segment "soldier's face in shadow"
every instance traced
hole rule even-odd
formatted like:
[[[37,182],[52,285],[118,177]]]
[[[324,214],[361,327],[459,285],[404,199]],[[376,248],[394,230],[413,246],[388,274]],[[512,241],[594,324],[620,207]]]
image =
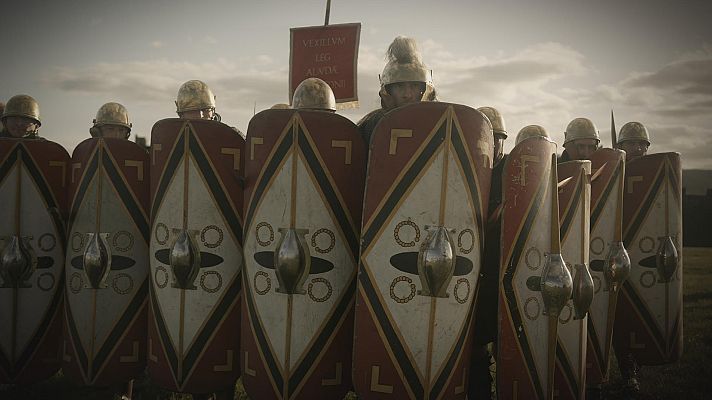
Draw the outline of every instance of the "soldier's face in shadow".
[[[626,152],[626,160],[629,160],[638,157],[646,155],[649,145],[647,141],[641,140],[628,140],[630,141],[625,141],[619,144],[619,148]]]
[[[422,99],[427,85],[423,82],[399,82],[397,83],[393,83],[386,86],[386,90],[387,94],[390,99],[393,108],[412,103],[420,102]]]
[[[572,160],[588,160],[593,153],[598,149],[598,141],[594,139],[578,139],[570,142],[564,145],[564,147]]]
[[[205,108],[207,109],[195,110],[185,111],[179,114],[180,119],[181,118],[195,120],[199,119],[212,120],[214,116],[215,110],[211,108]]]
[[[105,138],[128,139],[129,135],[129,129],[125,127],[117,125],[104,125],[100,127],[101,136]]]
[[[505,140],[503,136],[495,134],[494,136],[493,163],[495,163],[499,161],[503,156],[503,148],[504,140]]]
[[[7,131],[11,136],[16,138],[20,138],[33,133],[38,130],[39,126],[36,121],[30,118],[19,116],[7,116],[3,121]]]

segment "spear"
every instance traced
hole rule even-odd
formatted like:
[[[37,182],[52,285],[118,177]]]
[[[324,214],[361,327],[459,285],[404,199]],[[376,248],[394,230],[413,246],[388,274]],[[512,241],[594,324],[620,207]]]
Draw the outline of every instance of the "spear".
[[[616,148],[617,140],[616,136],[617,136],[616,132],[613,109],[611,109],[611,134],[612,144],[612,148]]]

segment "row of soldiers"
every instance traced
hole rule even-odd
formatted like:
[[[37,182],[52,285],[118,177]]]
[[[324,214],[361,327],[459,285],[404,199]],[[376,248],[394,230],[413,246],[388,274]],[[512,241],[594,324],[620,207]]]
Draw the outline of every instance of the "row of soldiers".
[[[234,381],[241,372],[248,394],[253,398],[305,396],[314,384],[308,380],[332,354],[328,348],[337,342],[344,353],[343,345],[348,342],[346,353],[350,354],[350,334],[345,342],[335,333],[322,342],[319,335],[304,340],[319,348],[294,357],[304,363],[292,368],[289,355],[293,340],[288,332],[286,350],[280,348],[268,326],[271,323],[282,326],[270,319],[286,320],[289,327],[292,319],[310,321],[311,314],[318,315],[317,308],[292,311],[301,295],[307,293],[315,304],[325,303],[336,291],[344,308],[337,307],[343,315],[335,320],[334,333],[353,328],[355,318],[356,330],[367,329],[359,313],[375,306],[362,298],[368,289],[359,282],[355,317],[348,310],[353,301],[348,299],[355,294],[348,291],[349,284],[345,285],[341,294],[331,274],[339,269],[333,266],[338,263],[317,257],[328,253],[336,247],[350,247],[336,244],[349,235],[343,227],[340,235],[337,229],[320,228],[312,232],[311,246],[296,236],[306,234],[297,230],[293,220],[289,228],[278,228],[283,238],[276,241],[270,213],[262,215],[260,209],[273,202],[280,204],[287,202],[282,191],[270,192],[290,156],[293,163],[303,162],[311,166],[310,175],[322,184],[335,186],[320,189],[323,193],[338,192],[330,199],[333,208],[324,215],[337,215],[333,204],[348,202],[342,199],[346,192],[339,184],[333,184],[343,172],[327,168],[326,178],[320,181],[316,165],[329,166],[330,159],[321,153],[317,141],[330,144],[332,148],[347,148],[344,171],[361,166],[364,174],[366,160],[358,161],[358,154],[369,159],[369,178],[371,182],[383,172],[375,167],[385,154],[396,155],[399,137],[393,134],[408,135],[404,130],[386,130],[387,125],[397,113],[406,111],[416,103],[439,103],[428,70],[423,63],[413,40],[398,36],[387,50],[388,61],[381,76],[381,108],[366,115],[356,126],[348,127],[350,123],[335,114],[336,106],[333,94],[327,83],[315,78],[306,79],[295,91],[291,109],[287,106],[279,105],[257,115],[250,123],[246,140],[241,134],[219,122],[219,116],[215,112],[215,97],[205,83],[198,81],[187,81],[179,90],[176,102],[179,119],[159,121],[153,128],[151,154],[132,153],[136,159],[144,157],[137,180],[130,179],[121,166],[136,166],[135,159],[119,159],[123,156],[117,151],[120,141],[128,138],[131,127],[126,109],[118,103],[107,103],[99,109],[90,132],[94,138],[78,146],[73,157],[71,172],[72,189],[68,200],[71,204],[67,230],[66,288],[59,288],[67,293],[63,347],[60,352],[66,374],[83,384],[99,385],[110,381],[114,384],[136,375],[135,368],[127,373],[120,368],[121,364],[131,363],[131,341],[115,341],[115,348],[94,347],[93,341],[100,338],[97,333],[90,334],[92,345],[83,344],[81,320],[85,317],[84,302],[97,302],[100,286],[111,279],[115,293],[130,293],[137,305],[131,309],[137,314],[148,313],[148,326],[141,328],[127,324],[117,324],[101,328],[110,331],[120,326],[124,329],[107,336],[128,337],[149,333],[148,343],[135,340],[135,362],[140,366],[148,360],[149,373],[155,381],[171,390],[198,393],[215,393],[216,397],[229,397],[233,387],[224,383]],[[483,200],[489,211],[480,227],[485,235],[482,239],[483,247],[479,249],[479,272],[471,270],[468,274],[475,274],[476,300],[463,300],[475,321],[465,323],[468,333],[472,325],[472,337],[465,335],[471,349],[471,356],[462,358],[472,363],[461,368],[469,375],[468,399],[491,398],[490,360],[498,356],[492,353],[500,331],[498,317],[503,312],[498,304],[501,294],[502,267],[501,240],[503,206],[507,201],[503,190],[508,156],[503,153],[503,143],[508,135],[502,115],[493,107],[480,107],[476,113],[486,125],[479,140],[489,149],[485,162],[477,167],[486,170],[489,183],[484,192],[490,195]],[[110,236],[102,237],[98,227],[86,237],[78,233],[81,229],[77,228],[83,217],[82,198],[93,190],[103,193],[100,184],[97,189],[92,189],[91,164],[98,163],[105,166],[97,170],[110,174],[112,162],[119,166],[121,179],[111,181],[115,187],[127,185],[129,195],[121,195],[122,189],[115,190],[127,203],[123,206],[131,217],[119,215],[119,220],[135,218],[137,226],[142,224],[150,226],[150,249],[147,242],[143,248],[144,255],[137,254],[138,263],[151,263],[148,290],[135,278],[127,277],[126,272],[133,264],[118,253],[111,257],[112,268],[107,267],[107,248],[114,247],[120,252],[129,247],[138,247],[141,228],[134,235],[129,227]],[[3,126],[2,137],[36,139],[40,125],[39,108],[36,101],[29,96],[19,95],[9,100],[2,115]],[[600,146],[598,131],[589,119],[577,118],[570,123],[565,132],[564,150],[558,162],[590,159]],[[398,388],[380,383],[396,377],[387,375],[386,365],[372,366],[367,371],[357,371],[358,360],[354,360],[354,384],[359,395],[365,398],[398,398]],[[626,161],[644,156],[650,144],[648,133],[643,124],[633,122],[623,125],[616,146],[626,151]],[[205,227],[196,231],[185,228],[190,220],[189,211],[183,210],[183,228],[176,228],[169,223],[172,208],[186,207],[192,196],[203,196],[198,201],[217,205],[210,213],[199,215]],[[18,282],[36,279],[39,287],[40,276],[12,277],[9,270],[16,265],[10,239],[3,242],[3,286],[17,292],[21,286]],[[350,363],[336,362],[336,378],[319,380],[316,393],[325,393],[324,398],[342,392],[328,392],[330,387],[351,389],[349,369]],[[632,391],[638,389],[636,360],[629,348],[622,344],[616,350],[622,373]],[[390,297],[400,304],[408,303],[415,296],[416,286],[406,274],[394,280],[390,287]],[[88,353],[116,352],[115,356],[122,361],[111,367],[118,371],[113,377],[98,379],[104,366],[98,364],[92,368],[92,355],[87,359],[84,347],[91,348]],[[516,138],[516,144],[541,140],[548,141],[548,135],[542,126],[531,125],[521,129]],[[350,176],[352,186],[361,188],[356,212],[352,210],[341,211],[346,219],[359,224],[365,176],[360,177],[358,173]],[[288,318],[278,315],[270,316],[266,309],[278,303],[280,298],[265,297],[267,301],[260,300],[262,296],[271,296],[274,290],[289,297]],[[419,261],[416,268],[415,259],[410,260],[403,252],[401,258],[394,256],[390,258],[390,264],[399,269],[413,271],[424,280]],[[426,253],[425,239],[417,233],[410,246],[405,239],[397,239],[403,226],[414,226],[415,232],[420,232],[416,224],[408,219],[396,226],[396,238],[402,247],[414,246],[417,241],[422,240],[420,256]],[[14,379],[22,372],[14,368],[13,361],[23,358],[3,348],[9,360],[1,378],[7,382],[22,382]],[[193,173],[191,168],[197,168],[203,178],[191,182],[190,190],[186,180],[182,189],[171,188],[180,175],[189,178]],[[466,286],[469,297],[471,282],[460,276],[451,295],[460,303],[458,288]],[[220,321],[241,321],[242,331],[226,330],[223,322],[210,323],[216,318]],[[235,250],[223,252],[231,236],[236,241],[236,249],[242,246],[245,255],[234,256]],[[397,292],[400,282],[411,282],[412,294],[401,298]],[[391,135],[387,153],[380,152],[378,141],[387,132]],[[464,398],[466,391],[451,382],[455,388],[453,394],[445,394],[444,398]],[[235,159],[224,166],[213,154],[232,155]],[[366,263],[367,258],[360,259],[357,250],[350,255],[353,266]],[[151,184],[150,202],[146,200],[148,194],[137,188],[150,180]],[[331,325],[317,319],[312,321],[313,328],[326,329]],[[236,210],[238,228],[232,228],[230,207]],[[355,342],[354,359],[367,349]],[[308,290],[301,289],[307,282],[310,267],[313,274],[324,274],[308,281]],[[224,364],[203,365],[201,360],[226,360]],[[412,397],[420,397],[413,388],[419,386],[409,381],[412,388],[406,391]],[[87,297],[78,302],[71,296],[80,296],[87,291],[95,297]],[[390,355],[402,363],[409,352]],[[283,150],[287,144],[300,147],[292,154]],[[384,332],[384,326],[377,329],[383,337],[401,336]],[[284,366],[273,359],[284,355],[285,350],[287,354]],[[180,329],[172,330],[173,319],[180,319]],[[27,152],[36,159],[42,155],[32,154],[31,143],[27,143]],[[195,330],[194,335],[184,339],[184,330]],[[38,237],[36,248],[49,248]],[[424,282],[419,295],[429,296]],[[432,385],[426,397],[438,395]],[[3,318],[17,318],[17,314],[3,313]],[[92,158],[101,153],[111,154],[108,158]],[[89,218],[99,220],[98,205],[93,209],[96,216]],[[366,185],[365,211],[368,207],[368,185]],[[362,264],[358,274],[369,275]],[[352,141],[354,135],[363,139],[360,144]],[[297,377],[302,364],[305,368],[299,381]],[[319,153],[315,159],[310,158],[310,150]],[[430,297],[448,297],[437,295],[430,287]],[[26,250],[21,240],[15,249]],[[498,372],[513,366],[498,365]],[[321,241],[326,237],[331,238],[326,247]],[[399,373],[410,379],[406,368]],[[472,233],[472,247],[476,246],[475,233]],[[292,208],[297,207],[298,199],[292,199]],[[292,183],[292,190],[295,194],[299,185]],[[294,142],[286,141],[294,131]],[[275,135],[273,143],[269,146],[270,135]],[[180,142],[186,148],[185,153],[181,153]],[[270,147],[260,154],[260,146]],[[192,303],[198,308],[187,312]],[[96,278],[92,276],[93,271],[101,271]],[[276,279],[280,285],[272,285],[271,279]],[[359,390],[365,383],[370,390]],[[150,297],[150,308],[146,303],[145,297]],[[220,385],[213,382],[219,374]],[[387,193],[377,202],[385,202]],[[78,170],[76,180],[74,173],[75,164]],[[11,153],[3,152],[0,157],[5,157]],[[457,241],[461,238],[466,229],[461,231]],[[416,333],[403,331],[404,336]],[[238,273],[242,263],[242,278]],[[218,146],[214,153],[210,146]],[[214,354],[215,348],[224,350]],[[238,226],[244,222],[244,231]],[[82,284],[88,281],[88,290]],[[246,193],[243,203],[242,189]],[[195,292],[197,282],[201,288]],[[240,347],[239,357],[235,345]],[[293,177],[292,182],[303,178]],[[242,287],[245,293],[238,296]],[[77,272],[69,266],[84,271]],[[364,215],[364,227],[368,223]],[[199,187],[202,180],[206,186]],[[333,126],[342,126],[341,131]],[[92,313],[98,312],[95,305]],[[202,348],[194,343],[203,343]],[[290,277],[287,272],[297,274]],[[185,172],[177,173],[183,167]],[[182,338],[176,342],[176,335]],[[13,335],[13,349],[16,341]],[[137,335],[133,330],[142,331]],[[389,354],[397,350],[387,350]],[[256,250],[273,250],[268,252]]]

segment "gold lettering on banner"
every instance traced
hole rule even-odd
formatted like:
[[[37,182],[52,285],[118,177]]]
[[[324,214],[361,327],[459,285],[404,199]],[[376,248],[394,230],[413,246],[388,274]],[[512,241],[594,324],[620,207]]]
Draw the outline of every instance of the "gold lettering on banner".
[[[139,359],[139,351],[140,345],[139,341],[133,341],[133,343],[132,354],[127,356],[121,356],[119,360],[120,363],[134,363],[138,361]]]
[[[67,340],[64,340],[63,343],[63,352],[62,357],[63,361],[67,362],[71,362],[72,358],[71,357],[67,352]]]
[[[60,161],[49,161],[49,166],[52,167],[60,167],[61,169],[62,180],[61,181],[61,186],[64,187],[66,186],[66,162]]]
[[[149,360],[154,362],[158,362],[158,360],[157,356],[153,354],[153,344],[152,339],[149,338],[148,345],[148,356]]]
[[[254,377],[256,376],[256,371],[248,367],[249,361],[249,354],[246,350],[245,352],[244,359],[245,360],[244,365],[244,370],[243,372],[247,375]]]
[[[636,334],[633,332],[631,332],[630,335],[630,348],[633,349],[645,349],[645,344],[643,343],[638,343],[636,339]]]
[[[322,386],[336,386],[341,384],[342,382],[342,363],[338,362],[337,361],[335,368],[335,378],[331,379],[323,379],[322,382]]]
[[[462,381],[460,385],[459,386],[455,386],[454,390],[456,395],[459,394],[461,394],[465,392],[465,384],[466,372],[466,368],[463,367],[462,377]]]
[[[258,145],[262,145],[264,142],[263,137],[252,137],[250,141],[250,160],[254,160],[255,146]]]
[[[520,177],[519,182],[521,186],[526,186],[526,169],[528,165],[527,163],[539,163],[540,161],[538,157],[533,155],[522,155],[520,158]]]
[[[397,147],[398,139],[403,138],[412,138],[413,134],[413,131],[409,129],[391,129],[390,140],[389,151],[389,155],[396,155],[397,151]]]
[[[352,145],[352,141],[348,140],[332,140],[331,144],[332,148],[344,148],[345,150],[345,162],[344,160],[345,165],[351,165]]]
[[[213,371],[216,372],[229,372],[233,370],[233,350],[226,350],[226,363],[222,365],[216,365],[213,367]]]
[[[125,160],[124,162],[124,166],[127,167],[132,167],[137,169],[137,179],[140,183],[141,182],[143,181],[144,177],[143,161],[133,160]]]
[[[370,390],[373,392],[390,394],[393,393],[393,387],[389,385],[386,385],[379,383],[380,366],[372,365],[371,377]]]
[[[81,163],[72,163],[71,166],[71,183],[74,183],[75,181],[75,171],[81,168]]]
[[[627,189],[627,193],[630,194],[634,193],[634,184],[643,181],[643,176],[630,176],[629,178],[628,176]]]
[[[152,165],[155,165],[155,162],[156,152],[162,150],[162,146],[160,143],[156,143],[151,145],[152,161]]]
[[[336,46],[340,46],[346,44],[347,38],[344,36],[340,37],[332,37],[316,39],[303,39],[302,43],[305,48],[327,47]]]
[[[224,147],[222,148],[221,149],[221,154],[228,155],[232,155],[233,157],[233,169],[237,172],[240,168],[240,160],[241,152],[239,148],[234,148]]]

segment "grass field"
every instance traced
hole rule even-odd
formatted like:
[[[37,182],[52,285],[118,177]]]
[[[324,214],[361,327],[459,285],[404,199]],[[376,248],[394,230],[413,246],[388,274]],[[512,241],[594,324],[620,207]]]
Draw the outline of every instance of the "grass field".
[[[712,398],[712,248],[685,248],[683,252],[684,272],[684,350],[682,359],[674,364],[652,367],[643,367],[640,374],[641,390],[636,399],[667,399],[690,400]],[[0,399],[4,400],[19,399],[25,400],[42,399],[85,399],[89,400],[110,399],[114,397],[111,391],[107,390],[74,387],[59,374],[48,381],[34,385],[22,387],[0,386]],[[186,400],[192,398],[187,395],[178,395],[163,391],[151,385],[147,378],[137,382],[136,391],[142,400]],[[624,399],[629,398],[622,389],[619,372],[614,362],[611,377],[611,384],[604,388],[603,394],[606,399]],[[237,393],[235,399],[241,398]]]

